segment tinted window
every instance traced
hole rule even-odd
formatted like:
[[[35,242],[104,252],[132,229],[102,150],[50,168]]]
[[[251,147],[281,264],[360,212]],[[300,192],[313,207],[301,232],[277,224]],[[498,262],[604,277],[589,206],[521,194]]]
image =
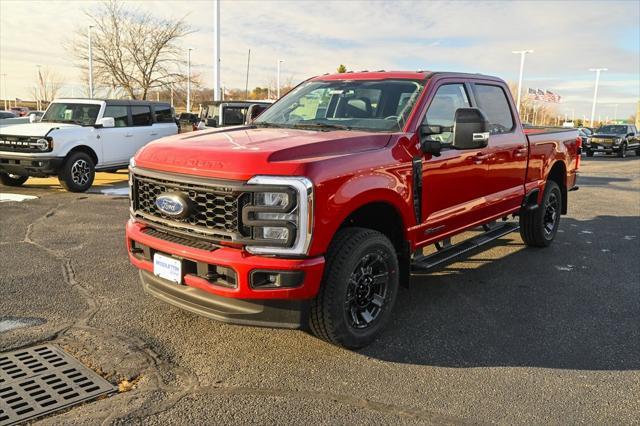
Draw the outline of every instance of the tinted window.
[[[124,127],[128,126],[128,111],[126,106],[115,106],[107,106],[104,113],[103,117],[110,117],[114,118],[115,127]]]
[[[496,134],[510,132],[514,126],[513,118],[511,114],[511,110],[504,90],[499,86],[476,84],[475,86],[476,98],[480,109],[485,113],[490,124],[490,130],[491,134]]]
[[[156,122],[161,123],[171,123],[175,122],[172,110],[169,105],[157,105],[154,107],[156,116]]]
[[[131,107],[133,126],[142,126],[151,125],[153,121],[152,118],[150,106],[133,106]]]
[[[457,109],[470,107],[470,105],[466,91],[463,84],[449,84],[439,87],[426,113],[423,123],[428,125],[435,126],[452,127],[454,123],[455,113]],[[431,136],[433,140],[438,140],[443,143],[451,143],[452,131],[447,131],[440,134]]]
[[[248,107],[224,107],[223,109],[224,113],[224,117],[223,124],[226,125],[240,125],[244,124],[246,114]]]

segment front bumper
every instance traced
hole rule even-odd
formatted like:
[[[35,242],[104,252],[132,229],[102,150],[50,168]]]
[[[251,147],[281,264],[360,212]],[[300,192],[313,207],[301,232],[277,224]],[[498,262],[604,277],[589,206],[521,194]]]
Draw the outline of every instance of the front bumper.
[[[320,286],[325,262],[323,257],[296,259],[285,259],[252,255],[236,248],[224,247],[211,250],[187,246],[163,239],[157,238],[146,233],[146,226],[130,219],[126,227],[126,238],[129,257],[132,264],[141,270],[140,276],[145,290],[156,297],[183,308],[221,321],[244,324],[270,325],[279,324],[286,327],[292,327],[296,322],[282,312],[287,311],[293,314],[294,318],[301,320],[307,301],[317,295]],[[293,288],[253,289],[250,284],[251,272],[258,271],[298,271],[305,274],[301,284]],[[164,254],[198,266],[183,274],[182,284],[175,284],[153,275],[153,256],[156,252]],[[228,268],[235,272],[235,286],[231,287],[217,284],[196,273],[203,265]],[[145,253],[139,252],[138,246],[145,246]]]
[[[45,177],[57,174],[64,161],[64,157],[48,157],[33,155],[13,155],[0,151],[0,172],[15,174],[23,176]]]

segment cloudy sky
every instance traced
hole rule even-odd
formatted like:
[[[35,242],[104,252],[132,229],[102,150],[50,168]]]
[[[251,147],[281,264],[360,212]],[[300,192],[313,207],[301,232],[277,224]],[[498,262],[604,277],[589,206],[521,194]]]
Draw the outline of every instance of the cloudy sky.
[[[511,50],[534,49],[534,53],[527,57],[524,86],[551,90],[564,97],[557,112],[589,116],[595,75],[587,70],[593,67],[608,67],[601,80],[598,114],[613,117],[616,103],[620,118],[634,113],[640,93],[640,1],[514,1],[510,2],[452,1],[448,2],[348,1],[222,0],[221,7],[222,55],[222,84],[227,87],[244,87],[247,50],[251,48],[250,88],[274,81],[277,58],[283,59],[282,78],[295,83],[311,76],[334,71],[341,62],[352,70],[405,69],[453,70],[497,75],[509,81],[517,81],[519,58]],[[83,11],[98,7],[100,2],[75,0],[58,1],[0,0],[0,73],[6,73],[8,97],[28,98],[36,79],[36,64],[48,66],[64,76],[66,85],[62,94],[70,96],[73,86],[79,89],[80,73],[64,45],[76,27],[88,23]],[[184,46],[194,48],[192,55],[194,69],[201,74],[206,85],[212,86],[213,26],[213,0],[159,1],[127,1],[131,7],[147,10],[166,18],[184,16],[196,32],[183,41]]]

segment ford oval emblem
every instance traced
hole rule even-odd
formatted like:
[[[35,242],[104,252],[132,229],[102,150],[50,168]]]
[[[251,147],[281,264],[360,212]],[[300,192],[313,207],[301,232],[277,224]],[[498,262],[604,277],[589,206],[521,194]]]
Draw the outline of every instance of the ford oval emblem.
[[[163,193],[156,197],[155,203],[156,207],[164,214],[176,218],[180,218],[188,216],[189,212],[189,199],[185,194],[179,193]]]

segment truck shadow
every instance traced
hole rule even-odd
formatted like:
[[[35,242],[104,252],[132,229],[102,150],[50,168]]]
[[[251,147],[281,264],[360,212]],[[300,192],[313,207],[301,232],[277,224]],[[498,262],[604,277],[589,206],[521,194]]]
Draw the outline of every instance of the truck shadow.
[[[619,185],[615,185],[618,183],[629,182],[633,179],[627,178],[620,178],[605,176],[597,176],[581,175],[578,179],[579,186],[590,187],[597,187],[604,188],[610,186],[615,186],[616,190],[626,191],[630,191],[635,192],[636,190],[630,187],[623,187]]]
[[[585,222],[563,217],[561,230],[551,247],[544,249],[526,248],[518,235],[508,236],[508,245],[498,245],[465,261],[457,262],[437,273],[413,277],[411,289],[400,291],[393,317],[382,337],[360,353],[379,359],[395,362],[446,367],[494,367],[511,366],[590,370],[632,370],[640,368],[640,217],[601,216]]]

